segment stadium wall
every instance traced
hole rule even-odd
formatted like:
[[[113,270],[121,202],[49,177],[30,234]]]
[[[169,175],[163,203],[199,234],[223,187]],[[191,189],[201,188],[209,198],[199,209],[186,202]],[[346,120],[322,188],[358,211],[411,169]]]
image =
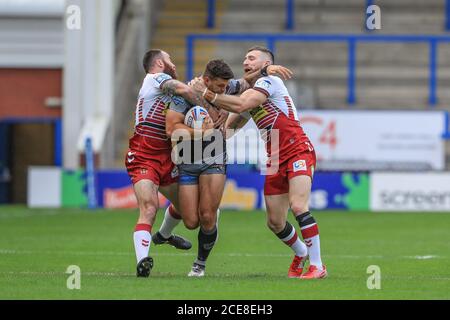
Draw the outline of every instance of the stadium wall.
[[[0,83],[3,83],[0,87],[0,118],[23,117],[27,118],[32,117],[56,117],[60,118],[62,113],[59,105],[53,105],[52,101],[60,100],[62,95],[62,69],[0,69]],[[20,96],[17,95],[20,91]]]

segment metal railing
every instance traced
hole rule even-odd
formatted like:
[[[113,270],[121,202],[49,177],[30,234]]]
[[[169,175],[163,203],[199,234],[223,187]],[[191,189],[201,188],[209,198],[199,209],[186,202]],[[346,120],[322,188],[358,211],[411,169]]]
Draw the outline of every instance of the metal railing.
[[[445,12],[446,10],[445,25],[445,29],[448,31],[450,31],[450,0],[446,0],[446,5]]]
[[[348,44],[348,57],[347,100],[348,104],[352,105],[356,103],[356,71],[357,67],[356,63],[357,49],[358,43],[427,43],[429,46],[429,77],[428,81],[429,93],[428,99],[429,105],[434,106],[437,104],[437,63],[438,59],[437,52],[438,45],[441,43],[450,43],[450,36],[438,35],[384,35],[364,34],[358,35],[336,34],[192,34],[187,36],[186,41],[186,52],[187,58],[186,79],[191,79],[194,75],[195,47],[195,41],[200,40],[231,41],[252,41],[265,42],[267,47],[276,54],[276,44],[280,42],[343,42]]]
[[[285,20],[286,18],[285,29],[288,30],[293,30],[295,26],[295,0],[285,0]],[[214,28],[216,25],[216,0],[207,0],[207,24],[206,22],[208,28]],[[450,0],[445,0],[445,27],[444,25],[445,30],[450,31]],[[366,4],[365,8],[368,8],[370,5],[375,4],[375,0],[366,0]],[[366,15],[365,10],[362,14]],[[366,31],[371,31],[366,28],[365,27]]]
[[[295,0],[285,0],[285,12],[286,18],[285,16],[286,21],[285,26],[286,30],[292,30],[294,29],[295,21]],[[215,28],[216,24],[216,0],[206,0],[207,2],[207,20],[206,22],[207,28]]]

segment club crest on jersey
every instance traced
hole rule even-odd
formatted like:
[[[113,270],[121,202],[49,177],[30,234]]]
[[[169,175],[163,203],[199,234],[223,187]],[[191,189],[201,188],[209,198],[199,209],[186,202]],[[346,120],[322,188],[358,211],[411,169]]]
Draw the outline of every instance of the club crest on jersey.
[[[301,171],[307,171],[306,161],[304,160],[299,160],[293,163],[293,170],[294,172]]]
[[[165,74],[161,74],[159,75],[154,79],[160,84],[165,81],[168,80],[172,79],[171,78],[169,75]]]
[[[269,89],[272,84],[269,80],[261,79],[257,81],[255,85],[256,86],[263,88],[267,90]]]

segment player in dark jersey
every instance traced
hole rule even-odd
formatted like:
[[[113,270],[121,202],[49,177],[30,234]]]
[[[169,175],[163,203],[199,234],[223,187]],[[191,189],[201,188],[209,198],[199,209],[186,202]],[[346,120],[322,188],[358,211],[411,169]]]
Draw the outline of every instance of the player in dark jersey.
[[[319,232],[316,221],[309,211],[309,200],[313,176],[316,163],[316,157],[314,148],[300,125],[295,106],[282,80],[278,77],[265,74],[261,77],[257,77],[251,82],[252,88],[246,91],[239,97],[214,93],[197,82],[196,89],[209,101],[214,101],[215,105],[234,113],[242,114],[249,112],[253,120],[264,136],[269,160],[268,164],[264,190],[267,213],[267,225],[278,237],[282,241],[294,251],[295,255],[288,272],[289,277],[305,279],[315,279],[327,277],[327,271],[321,260]],[[274,57],[271,51],[262,47],[253,47],[248,51],[244,61],[244,72],[248,73],[263,70],[274,63]],[[287,215],[289,207],[300,225],[301,233],[306,244],[300,241],[295,229],[287,220]],[[309,257],[310,263],[308,270],[303,274],[304,264]]]
[[[226,142],[223,136],[223,130],[210,130],[198,139],[193,138],[178,141],[178,137],[188,130],[191,134],[193,129],[184,125],[185,115],[193,106],[183,99],[173,100],[166,118],[166,126],[168,135],[172,136],[172,141],[176,142],[173,159],[177,162],[179,174],[179,202],[183,206],[182,215],[186,228],[195,229],[200,226],[198,236],[198,255],[188,276],[203,277],[205,272],[206,261],[217,239],[218,234],[217,225],[218,211],[224,188],[226,176]],[[212,60],[207,65],[203,77],[208,88],[218,93],[234,93],[228,81],[235,76],[227,64],[221,60]],[[211,152],[206,153],[207,149]],[[178,133],[175,128],[179,129]]]
[[[175,151],[177,158],[182,161],[177,161],[179,174],[179,202],[182,207],[183,220],[187,228],[195,229],[200,225],[198,236],[198,255],[188,276],[201,277],[205,274],[206,261],[217,239],[218,234],[217,225],[220,202],[223,194],[226,176],[226,143],[223,130],[214,130],[201,140],[189,139],[193,134],[193,129],[184,125],[185,116],[192,106],[183,99],[173,99],[172,103],[166,117],[166,126],[168,135],[172,136],[172,141],[177,143]],[[222,60],[212,60],[207,65],[203,74],[202,79],[208,89],[219,94],[240,94],[249,87],[245,79],[233,80],[234,75],[230,67]],[[178,137],[183,134],[188,131],[188,140],[178,141]],[[281,66],[273,66],[271,72],[279,72],[285,69]],[[175,128],[184,130],[178,134],[174,134]]]

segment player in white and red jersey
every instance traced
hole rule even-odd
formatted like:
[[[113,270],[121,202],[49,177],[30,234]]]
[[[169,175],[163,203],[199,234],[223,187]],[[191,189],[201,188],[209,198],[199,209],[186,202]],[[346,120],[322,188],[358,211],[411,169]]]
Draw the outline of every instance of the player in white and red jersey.
[[[153,266],[153,259],[148,256],[150,245],[153,239],[154,244],[168,243],[179,249],[191,249],[191,243],[182,237],[171,234],[172,229],[181,221],[181,216],[177,213],[178,203],[177,185],[178,173],[176,168],[171,159],[171,153],[172,147],[170,139],[166,136],[165,119],[166,111],[174,95],[181,96],[193,104],[201,104],[206,106],[208,103],[190,87],[177,80],[176,69],[168,54],[161,50],[150,50],[145,54],[143,64],[146,74],[138,99],[136,111],[135,132],[130,141],[125,163],[129,175],[132,181],[139,206],[140,214],[134,233],[134,243],[137,261],[137,277],[148,277]],[[158,232],[152,237],[151,232],[159,205],[158,190],[170,200],[172,205],[167,208],[163,224]],[[221,119],[219,113],[212,110],[208,113],[215,118],[217,125],[221,125],[226,118]]]
[[[326,266],[321,262],[319,231],[315,220],[309,210],[309,199],[316,160],[314,148],[300,125],[295,106],[282,80],[278,77],[265,74],[266,67],[274,63],[274,58],[271,51],[262,47],[252,47],[245,56],[244,67],[245,73],[251,73],[261,69],[264,76],[254,79],[252,86],[239,97],[214,93],[201,87],[197,87],[207,100],[228,111],[240,114],[248,111],[265,138],[269,162],[267,168],[269,173],[266,177],[264,190],[267,213],[267,223],[269,228],[286,244],[296,253],[288,272],[288,276],[302,279],[323,278],[327,276]],[[288,208],[292,210],[300,226],[301,232],[306,245],[300,240],[295,229],[287,220]],[[303,273],[304,264],[309,256],[310,264],[308,271]]]

